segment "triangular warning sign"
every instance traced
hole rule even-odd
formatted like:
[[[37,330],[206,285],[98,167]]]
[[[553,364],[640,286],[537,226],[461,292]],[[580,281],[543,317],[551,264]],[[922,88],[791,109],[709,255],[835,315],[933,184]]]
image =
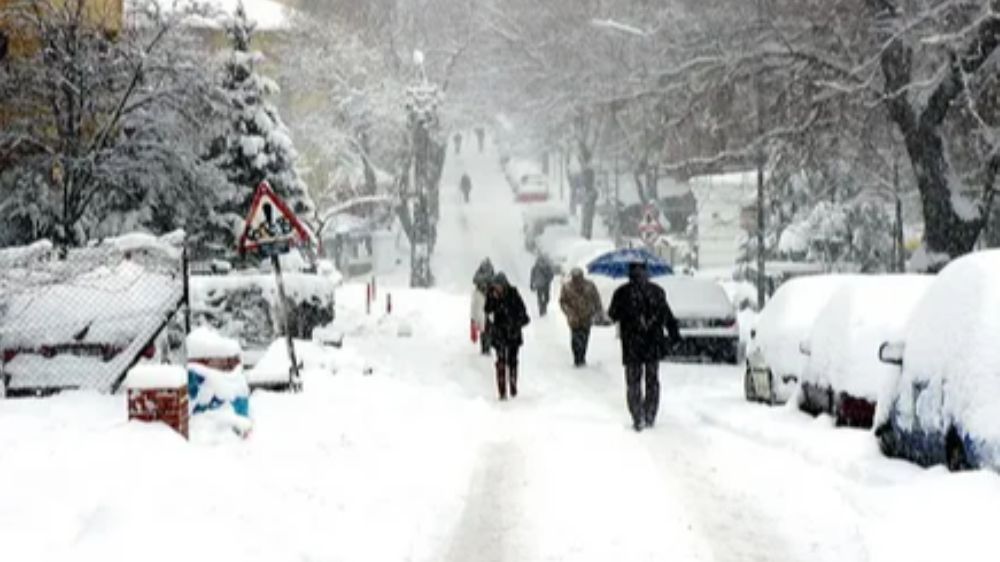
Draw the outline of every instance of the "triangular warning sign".
[[[291,246],[310,243],[312,239],[310,232],[299,220],[282,199],[277,195],[266,181],[262,181],[257,189],[239,241],[239,251],[243,252],[264,249],[279,252],[287,252]]]

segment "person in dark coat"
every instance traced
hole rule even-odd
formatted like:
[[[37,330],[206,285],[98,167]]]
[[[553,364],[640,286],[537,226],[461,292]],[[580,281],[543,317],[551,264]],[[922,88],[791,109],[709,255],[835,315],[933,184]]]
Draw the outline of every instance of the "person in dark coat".
[[[467,173],[463,173],[460,180],[460,189],[463,195],[465,203],[468,203],[470,194],[472,187],[471,179]]]
[[[485,129],[482,127],[476,127],[475,132],[478,143],[478,148],[480,153],[484,152],[485,136]]]
[[[525,305],[516,287],[511,286],[503,272],[497,274],[490,288],[485,307],[486,315],[490,319],[492,344],[496,352],[496,381],[500,399],[505,400],[508,395],[508,384],[510,397],[517,397],[518,365],[518,353],[523,342],[522,329],[530,322]]]
[[[571,333],[571,347],[574,359],[574,366],[581,367],[586,364],[586,354],[592,325],[603,316],[603,308],[597,287],[593,282],[585,278],[581,268],[576,267],[572,269],[569,281],[562,286],[559,302],[567,320]]]
[[[543,255],[539,255],[532,268],[530,274],[530,287],[537,295],[539,314],[541,316],[545,316],[547,312],[547,306],[550,300],[551,288],[551,284],[555,276],[555,271],[551,262]]]
[[[643,263],[634,263],[629,265],[629,281],[614,292],[608,314],[611,320],[619,324],[623,363],[625,368],[628,407],[633,419],[633,426],[636,431],[654,425],[659,403],[659,391],[658,368],[660,360],[666,355],[668,343],[665,332],[676,342],[680,340],[678,323],[673,315],[662,288],[650,282]],[[645,394],[641,387],[645,379]]]
[[[482,355],[488,355],[491,349],[490,328],[489,316],[485,314],[485,306],[495,274],[494,268],[489,258],[485,258],[478,267],[473,277],[474,290],[473,299],[473,318],[475,322],[481,317],[482,322],[477,326]]]

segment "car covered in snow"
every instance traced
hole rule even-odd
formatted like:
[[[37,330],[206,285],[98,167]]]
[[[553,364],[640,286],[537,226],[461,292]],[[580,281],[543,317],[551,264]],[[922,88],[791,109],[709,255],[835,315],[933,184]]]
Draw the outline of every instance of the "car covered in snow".
[[[952,262],[941,271],[910,317],[902,339],[880,350],[880,357],[887,362],[901,363],[901,373],[896,383],[880,398],[876,419],[876,432],[882,451],[888,456],[904,458],[925,466],[943,463],[953,470],[972,468],[1000,468],[1000,359],[1000,250],[990,250],[967,255]]]
[[[550,188],[548,178],[542,174],[527,174],[521,178],[516,190],[515,200],[520,203],[538,203],[548,201],[550,192]]]
[[[539,237],[537,243],[537,253],[548,257],[559,273],[565,271],[570,252],[575,244],[583,239],[574,227],[567,225],[554,225],[546,229]]]
[[[800,346],[808,337],[813,325],[821,310],[840,286],[853,277],[843,275],[817,275],[792,279],[781,285],[760,313],[748,344],[744,384],[746,400],[762,401],[772,404],[781,404],[789,400],[797,386],[807,358],[801,353]]]
[[[715,281],[682,276],[664,276],[652,279],[664,289],[669,303],[678,322],[682,338],[681,343],[670,350],[670,357],[737,364],[740,356],[740,332],[735,308],[722,286]]]
[[[505,176],[512,191],[516,194],[527,177],[542,175],[542,170],[540,166],[534,162],[523,158],[511,158],[503,166]]]
[[[531,252],[536,251],[537,240],[547,227],[558,225],[569,225],[571,220],[567,209],[553,205],[534,205],[526,207],[522,214],[522,227],[525,249]]]
[[[825,413],[834,416],[838,425],[871,428],[878,397],[885,387],[894,383],[899,375],[899,367],[879,361],[878,351],[882,342],[899,338],[913,309],[931,285],[933,277],[921,275],[874,275],[860,277],[838,289],[820,312],[803,350],[807,355],[806,365],[801,377],[798,403],[799,409],[814,415]]]

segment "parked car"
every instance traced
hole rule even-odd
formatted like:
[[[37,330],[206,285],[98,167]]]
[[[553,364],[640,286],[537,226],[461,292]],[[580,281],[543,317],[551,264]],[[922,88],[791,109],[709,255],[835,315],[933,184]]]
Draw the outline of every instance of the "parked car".
[[[570,225],[569,213],[566,209],[552,205],[535,205],[526,208],[522,213],[522,231],[524,235],[525,248],[530,252],[536,251],[538,238],[546,228],[555,225]]]
[[[548,179],[545,175],[539,174],[527,174],[521,178],[516,192],[515,199],[518,203],[538,203],[548,201],[550,189]]]
[[[545,229],[537,241],[537,252],[548,257],[558,272],[564,272],[571,248],[578,241],[583,240],[575,228],[569,225],[554,225]]]
[[[796,388],[805,365],[805,357],[800,350],[800,345],[807,337],[820,311],[837,289],[853,277],[844,275],[818,275],[792,279],[781,285],[761,312],[748,344],[744,386],[746,399],[750,401],[762,401],[773,405],[787,402]]]
[[[714,281],[681,276],[665,276],[654,279],[665,291],[673,312],[678,321],[682,337],[681,344],[672,348],[670,353],[671,357],[689,359],[707,359],[711,361],[738,364],[740,356],[740,333],[735,308],[722,286]]]
[[[798,406],[801,410],[816,415],[823,413],[835,416],[837,425],[868,428],[872,426],[878,396],[887,385],[893,384],[900,374],[898,366],[882,363],[878,357],[879,346],[885,340],[899,338],[913,309],[931,285],[933,277],[918,275],[874,275],[865,276],[843,286],[833,295],[819,314],[803,351],[808,355],[801,380]]]
[[[943,269],[911,315],[901,342],[880,349],[880,358],[888,362],[901,364],[901,374],[896,384],[880,399],[876,417],[876,434],[884,454],[913,461],[924,466],[944,463],[949,469],[990,468],[1000,471],[1000,348],[1000,250],[989,250],[968,255],[954,261]]]
[[[509,185],[512,191],[516,194],[520,188],[525,178],[531,176],[542,175],[542,171],[540,166],[532,161],[521,158],[510,158],[504,166],[504,172]]]

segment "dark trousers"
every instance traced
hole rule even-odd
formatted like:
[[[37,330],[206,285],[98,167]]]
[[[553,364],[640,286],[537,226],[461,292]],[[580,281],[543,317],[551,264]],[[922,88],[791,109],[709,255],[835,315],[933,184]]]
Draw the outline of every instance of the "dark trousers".
[[[545,316],[547,312],[547,306],[550,300],[550,287],[545,287],[536,290],[538,300],[538,304],[539,312],[540,316]]]
[[[581,328],[571,328],[571,345],[575,366],[583,366],[586,362],[586,355],[589,342],[591,328],[589,325]]]
[[[482,355],[488,355],[491,350],[491,344],[490,327],[488,322],[479,336],[480,338],[481,351]]]
[[[652,425],[655,421],[658,409],[660,388],[658,377],[659,362],[650,362],[642,364],[632,364],[626,365],[625,370],[627,389],[627,403],[635,425],[639,426],[643,424]],[[645,391],[643,394],[642,382],[645,378]]]
[[[518,360],[519,346],[510,344],[497,342],[495,346],[496,352],[496,379],[498,391],[500,399],[506,399],[508,394],[508,382],[509,384],[509,393],[511,397],[517,397]]]

